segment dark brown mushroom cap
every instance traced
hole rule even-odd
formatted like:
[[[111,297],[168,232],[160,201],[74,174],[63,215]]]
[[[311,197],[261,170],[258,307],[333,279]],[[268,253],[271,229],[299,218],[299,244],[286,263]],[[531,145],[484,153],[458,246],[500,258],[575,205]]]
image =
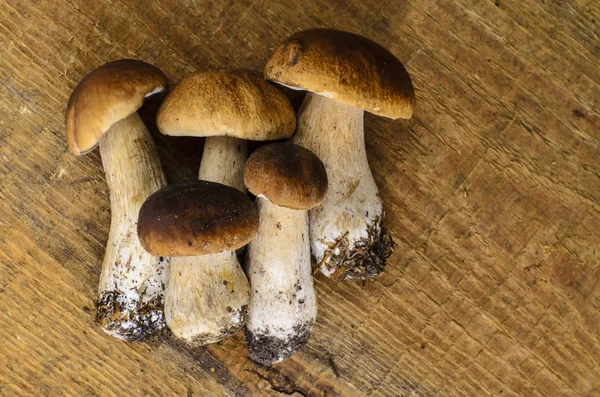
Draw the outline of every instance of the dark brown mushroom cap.
[[[264,146],[254,152],[247,160],[244,173],[244,181],[248,190],[257,196],[263,195],[274,204],[285,207],[302,210],[308,210],[318,205],[324,200],[328,185],[326,170],[321,160],[312,152],[300,146],[289,143],[277,143]]]
[[[228,136],[241,139],[262,141],[288,138],[293,134],[296,124],[295,112],[288,98],[274,85],[265,80],[261,73],[244,70],[209,70],[195,73],[181,81],[165,99],[157,114],[157,126],[164,135],[205,137],[212,136]]]
[[[168,79],[157,67],[141,61],[125,59],[110,62],[96,69],[83,78],[74,90],[68,102],[65,119],[67,143],[71,152],[76,155],[80,155],[90,151],[96,146],[104,133],[116,122],[131,115],[140,108],[145,97],[163,91],[168,86]]]
[[[264,75],[268,79],[288,86],[307,90],[378,115],[394,119],[399,118],[409,118],[413,115],[414,101],[414,90],[410,77],[401,62],[387,50],[378,44],[364,37],[346,32],[329,29],[316,29],[299,32],[291,36],[277,47],[264,69]]]
[[[256,235],[258,228],[258,211],[251,199],[239,190],[217,183],[205,181],[194,181],[174,184],[167,186],[150,196],[143,204],[139,213],[138,236],[143,247],[154,256],[192,256],[210,254],[228,250],[235,250],[244,246]]]

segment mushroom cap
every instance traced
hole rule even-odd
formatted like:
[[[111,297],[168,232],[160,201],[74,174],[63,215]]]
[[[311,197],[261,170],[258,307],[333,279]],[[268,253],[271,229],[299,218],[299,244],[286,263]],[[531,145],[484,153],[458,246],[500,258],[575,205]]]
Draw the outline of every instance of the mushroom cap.
[[[83,78],[74,90],[68,102],[65,119],[67,143],[71,152],[77,156],[88,152],[95,148],[102,136],[116,122],[131,115],[141,107],[145,97],[165,90],[168,84],[168,79],[159,69],[152,65],[138,60],[123,59],[108,63],[96,69]]]
[[[258,228],[258,212],[256,206],[248,196],[236,189],[217,183],[200,180],[169,185],[151,195],[140,208],[137,232],[141,244],[149,253],[159,256],[195,256],[235,250],[244,246],[256,235]]]
[[[242,70],[209,70],[196,73],[186,78],[177,85],[162,103],[157,115],[157,124],[162,134],[174,136],[194,136],[198,137],[219,136],[228,136],[248,140],[273,140],[287,138],[294,133],[296,122],[295,113],[289,100],[280,90],[265,80],[261,74],[255,72]]]
[[[400,61],[387,50],[378,44],[364,37],[346,32],[329,29],[316,29],[299,32],[289,37],[277,47],[264,69],[265,78],[293,88],[307,90],[328,97],[345,104],[362,109],[374,114],[394,119],[412,117],[414,105],[414,90],[408,73]]]
[[[322,161],[311,151],[295,144],[287,143],[276,143],[264,146],[255,151],[247,160],[244,172],[244,182],[248,190],[257,196],[264,196],[274,204],[284,207],[301,210],[308,210],[320,204],[324,199],[327,191],[328,183],[326,170]]]

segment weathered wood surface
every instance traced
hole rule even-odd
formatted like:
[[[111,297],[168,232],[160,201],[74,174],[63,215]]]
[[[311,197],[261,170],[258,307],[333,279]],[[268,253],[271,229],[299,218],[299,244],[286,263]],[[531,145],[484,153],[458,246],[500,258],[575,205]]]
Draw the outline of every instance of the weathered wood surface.
[[[241,395],[373,396],[452,395],[600,396],[600,3],[594,0],[548,1],[527,0],[325,1],[216,1],[178,0],[155,2],[117,0],[39,1],[0,0],[0,395]],[[386,274],[376,281],[336,283],[318,276],[319,318],[307,349],[269,370],[248,362],[242,336],[205,349],[191,350],[169,339],[143,344],[125,344],[102,333],[91,320],[109,222],[109,198],[98,152],[76,159],[66,151],[63,115],[70,92],[87,72],[109,60],[125,57],[139,58],[159,66],[175,84],[192,71],[212,67],[241,67],[260,70],[275,44],[297,30],[318,26],[339,28],[360,33],[386,46],[405,63],[418,93],[415,118],[405,122],[366,116],[367,153],[386,206],[388,225],[398,243]],[[202,140],[159,137],[151,120],[157,104],[150,104],[143,113],[158,143],[163,164],[170,182],[196,178]]]

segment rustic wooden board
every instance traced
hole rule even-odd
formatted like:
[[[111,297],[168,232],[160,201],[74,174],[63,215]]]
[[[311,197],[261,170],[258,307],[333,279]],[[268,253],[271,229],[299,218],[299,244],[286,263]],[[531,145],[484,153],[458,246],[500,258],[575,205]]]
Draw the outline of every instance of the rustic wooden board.
[[[600,396],[600,2],[594,0],[548,1],[526,0],[394,1],[390,0],[216,1],[178,0],[155,2],[116,0],[0,0],[0,395],[240,395],[372,396],[453,395]],[[67,153],[63,115],[70,92],[87,72],[109,60],[126,57],[140,58],[159,66],[175,84],[192,71],[212,67],[241,67],[260,70],[276,43],[299,29],[322,26],[354,31],[378,41],[405,62],[418,94],[414,119],[396,122],[367,115],[367,152],[387,209],[387,224],[398,244],[386,274],[376,281],[336,283],[318,275],[319,318],[307,349],[269,370],[248,361],[242,336],[205,349],[191,350],[168,338],[142,344],[125,344],[102,333],[92,322],[94,300],[109,224],[109,200],[98,152],[77,159]],[[151,120],[157,104],[150,103],[143,112],[159,145],[161,159],[171,182],[195,178],[203,141],[158,136]]]

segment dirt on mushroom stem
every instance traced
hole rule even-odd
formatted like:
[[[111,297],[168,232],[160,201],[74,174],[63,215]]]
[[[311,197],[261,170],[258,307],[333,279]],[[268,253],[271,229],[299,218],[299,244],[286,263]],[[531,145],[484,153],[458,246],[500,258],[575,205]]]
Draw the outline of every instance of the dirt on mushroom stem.
[[[394,248],[394,244],[392,238],[387,229],[383,227],[383,214],[377,217],[367,230],[367,237],[351,243],[348,238],[348,232],[331,242],[323,242],[328,245],[322,260],[317,265],[317,269],[321,269],[325,274],[331,274],[331,277],[338,280],[347,280],[352,279],[367,280],[382,274],[385,268],[387,259],[391,256]]]
[[[268,330],[263,333],[250,332],[247,328],[245,333],[247,343],[252,354],[252,360],[264,365],[270,366],[280,361],[296,352],[304,346],[310,337],[314,321],[310,321],[306,323],[297,325],[293,327],[293,333],[291,337],[285,338],[269,335]]]
[[[95,321],[105,332],[109,333],[129,342],[137,342],[144,341],[166,326],[163,310],[163,297],[159,295],[149,301],[145,302],[141,300],[134,302],[126,295],[117,291],[105,291],[98,300]]]
[[[243,305],[236,313],[231,316],[233,318],[239,318],[239,322],[234,322],[229,325],[225,328],[220,330],[219,334],[217,336],[213,333],[200,334],[196,336],[190,341],[185,341],[190,347],[195,348],[204,346],[210,343],[214,343],[215,340],[221,341],[227,339],[235,334],[245,324],[248,314],[248,305]]]

